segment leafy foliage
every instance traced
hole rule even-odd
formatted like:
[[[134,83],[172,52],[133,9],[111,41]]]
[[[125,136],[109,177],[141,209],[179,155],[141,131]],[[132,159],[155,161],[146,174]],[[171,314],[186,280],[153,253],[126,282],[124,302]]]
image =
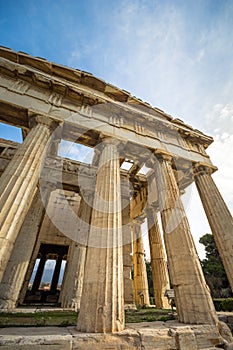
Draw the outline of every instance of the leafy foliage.
[[[213,299],[214,304],[216,311],[227,311],[232,312],[233,310],[233,298],[229,298],[225,299]]]
[[[146,264],[146,268],[148,281],[149,295],[150,297],[154,297],[153,282],[152,275],[152,271],[151,262],[146,260],[145,262]]]
[[[216,298],[220,298],[222,297],[226,298],[232,296],[231,290],[224,268],[219,254],[212,234],[207,233],[200,238],[199,242],[205,246],[206,258],[200,261],[201,263],[206,280],[211,292],[212,297]]]

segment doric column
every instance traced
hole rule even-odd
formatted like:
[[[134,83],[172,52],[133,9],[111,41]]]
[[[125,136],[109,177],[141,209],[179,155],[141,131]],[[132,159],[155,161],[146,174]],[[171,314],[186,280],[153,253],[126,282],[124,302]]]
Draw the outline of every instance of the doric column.
[[[133,258],[132,256],[133,252],[133,241],[131,225],[130,210],[130,183],[128,177],[125,176],[121,178],[122,209],[122,214],[123,236],[123,263],[124,285],[124,299],[125,309],[136,309],[134,293],[134,283],[132,278]]]
[[[141,228],[141,223],[142,223],[140,219],[134,219],[132,223],[133,235],[133,257],[134,279],[135,301],[137,305],[150,305],[149,296],[148,280],[147,275],[144,252],[144,247]]]
[[[83,290],[77,327],[79,331],[90,332],[115,332],[124,330],[124,309],[123,284],[122,234],[121,209],[120,167],[117,146],[115,141],[111,139],[104,139],[102,146],[103,146],[99,161],[99,165],[96,176],[96,184],[87,252],[84,277]]]
[[[46,255],[42,255],[40,259],[40,261],[37,270],[32,287],[32,292],[36,292],[39,288],[43,274],[46,261],[47,261],[47,259]]]
[[[61,268],[62,260],[62,256],[59,255],[56,260],[56,263],[52,279],[51,284],[51,285],[50,289],[51,293],[56,293],[57,288],[59,279],[60,272]]]
[[[44,205],[41,200],[40,192],[41,191],[37,190],[35,195],[31,206],[17,238],[10,258],[7,265],[2,281],[0,285],[0,308],[8,309],[12,309],[16,307],[19,298],[19,294],[24,282],[28,266],[35,246],[36,240],[38,236],[45,211]],[[50,189],[48,190],[48,197],[50,193]]]
[[[190,229],[183,205],[180,198],[179,190],[172,167],[172,157],[168,154],[157,153],[157,159],[154,166],[159,197],[159,205],[160,209],[166,249],[171,279],[175,294],[175,298],[179,321],[186,323],[201,324],[215,324],[218,322],[212,299],[210,295],[209,289],[205,281]]]
[[[91,218],[93,190],[90,190],[89,193],[85,189],[85,196],[81,200],[78,215],[80,218],[80,224],[79,231],[82,235],[82,242],[78,242],[72,241],[70,248],[64,279],[62,286],[61,297],[60,299],[62,308],[75,308],[75,310],[80,309],[80,304],[82,292],[86,254],[87,244]],[[86,243],[85,245],[84,238],[86,235]]]
[[[213,169],[203,164],[197,163],[194,167],[194,175],[195,181],[203,206],[208,220],[220,255],[228,278],[230,284],[233,292],[233,221],[232,216],[225,203],[214,181],[211,176]]]
[[[157,308],[169,308],[171,307],[167,299],[164,295],[166,290],[170,288],[169,278],[167,264],[159,225],[158,221],[157,214],[154,208],[148,208],[146,212],[147,212],[148,231],[149,237],[150,252],[151,260],[152,276],[154,293],[155,299],[155,303]]]
[[[16,152],[13,158],[5,170],[1,177],[0,192],[0,266],[0,282],[4,272],[18,234],[24,220],[33,198],[39,177],[40,167],[42,163],[47,144],[55,123],[44,117],[37,116],[30,120],[33,124],[32,128],[23,143]]]

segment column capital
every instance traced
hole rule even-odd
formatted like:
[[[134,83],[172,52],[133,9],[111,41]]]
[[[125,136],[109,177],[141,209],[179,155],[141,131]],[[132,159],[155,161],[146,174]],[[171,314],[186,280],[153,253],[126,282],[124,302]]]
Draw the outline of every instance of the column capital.
[[[166,150],[160,149],[156,149],[154,152],[155,155],[158,160],[164,160],[170,163],[172,163],[173,156],[168,152]]]
[[[100,139],[100,145],[101,143],[114,145],[118,146],[120,144],[124,143],[124,141],[118,139],[111,136],[105,135],[101,133],[99,137]]]
[[[54,120],[49,117],[48,117],[44,115],[36,115],[38,114],[30,116],[29,122],[30,128],[32,128],[39,124],[42,125],[46,126],[50,129],[55,129],[62,123]]]
[[[115,138],[110,136],[104,135],[101,133],[99,137],[99,142],[96,146],[94,150],[95,155],[94,158],[93,163],[96,164],[97,164],[101,154],[106,147],[109,146],[116,146],[118,153],[123,144],[121,140]]]
[[[157,160],[160,161],[162,160],[165,161],[169,162],[170,164],[172,163],[172,159],[174,158],[170,153],[163,149],[156,149],[153,154],[153,156],[148,159],[146,163],[146,166],[152,168],[155,164]]]
[[[197,162],[193,164],[193,171],[194,177],[201,175],[208,174],[210,175],[215,172],[218,168],[216,166],[208,164],[201,162]]]

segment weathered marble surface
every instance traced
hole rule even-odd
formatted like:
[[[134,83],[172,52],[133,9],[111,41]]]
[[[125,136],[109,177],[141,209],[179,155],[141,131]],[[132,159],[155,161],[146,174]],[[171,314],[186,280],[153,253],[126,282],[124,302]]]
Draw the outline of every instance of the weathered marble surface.
[[[125,330],[119,333],[111,334],[89,333],[80,333],[73,327],[64,328],[60,327],[18,328],[10,328],[0,329],[0,346],[2,350],[31,350],[32,346],[34,350],[94,350],[157,350],[199,350],[216,349],[215,346],[224,342],[227,344],[217,331],[215,326],[207,325],[185,325],[172,320],[165,323],[161,322],[155,322],[132,324],[127,324]],[[230,349],[230,343],[228,343],[228,349]]]

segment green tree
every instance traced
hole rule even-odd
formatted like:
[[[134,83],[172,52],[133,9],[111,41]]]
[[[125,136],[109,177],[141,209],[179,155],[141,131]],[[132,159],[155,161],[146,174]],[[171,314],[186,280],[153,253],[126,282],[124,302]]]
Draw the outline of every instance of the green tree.
[[[149,295],[150,297],[154,297],[153,281],[152,278],[152,271],[151,262],[147,260],[145,260],[146,266],[147,275],[148,281]]]
[[[206,281],[209,286],[211,293],[212,297],[218,298],[219,297],[229,297],[232,295],[230,285],[227,278],[221,259],[219,254],[212,234],[207,233],[199,239],[199,242],[205,246],[206,258],[200,261],[201,263],[206,280]]]

